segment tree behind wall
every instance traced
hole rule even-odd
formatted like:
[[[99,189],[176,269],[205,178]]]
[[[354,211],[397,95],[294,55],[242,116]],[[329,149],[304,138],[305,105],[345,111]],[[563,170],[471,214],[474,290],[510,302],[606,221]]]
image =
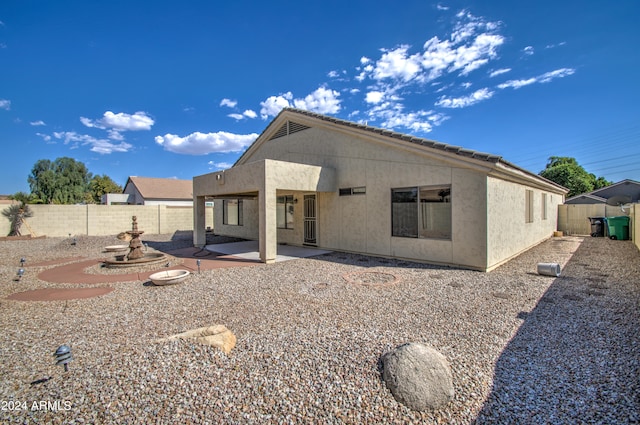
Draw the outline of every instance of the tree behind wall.
[[[575,158],[567,157],[559,157],[553,156],[550,157],[545,169],[539,173],[539,175],[565,187],[570,190],[566,197],[571,197],[611,185],[612,183],[601,177],[597,177],[593,174],[587,172],[583,167],[579,165]]]
[[[102,195],[110,193],[122,193],[123,189],[120,185],[116,184],[109,176],[103,174],[102,176],[98,175],[93,176],[89,184],[89,190],[92,198],[91,201],[97,203],[101,202]]]
[[[86,167],[82,162],[78,162],[71,158],[65,157],[61,157],[52,162],[46,159],[37,161],[34,166],[28,179],[32,195],[34,195],[42,202],[48,204],[72,204],[85,202],[90,199],[89,190],[89,183],[91,176]]]

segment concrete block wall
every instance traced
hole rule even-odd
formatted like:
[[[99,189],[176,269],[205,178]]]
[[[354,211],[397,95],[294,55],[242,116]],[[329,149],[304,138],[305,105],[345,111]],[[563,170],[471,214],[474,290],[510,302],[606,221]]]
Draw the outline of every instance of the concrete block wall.
[[[182,230],[193,230],[193,207],[174,207],[162,205],[149,206],[135,205],[91,205],[28,205],[34,214],[20,230],[23,235],[31,234],[35,236],[64,237],[71,235],[87,235],[91,236],[112,235],[132,229],[132,216],[137,216],[138,229],[143,231],[147,234],[167,234]],[[10,223],[3,215],[0,219],[0,236],[7,236],[10,230]],[[213,227],[213,207],[206,207],[207,225]]]
[[[589,217],[605,217],[630,215],[629,210],[623,212],[620,207],[603,204],[563,204],[558,207],[558,230],[563,231],[565,235],[588,235],[592,232]],[[633,237],[632,232],[629,237]],[[632,206],[637,206],[637,203]]]

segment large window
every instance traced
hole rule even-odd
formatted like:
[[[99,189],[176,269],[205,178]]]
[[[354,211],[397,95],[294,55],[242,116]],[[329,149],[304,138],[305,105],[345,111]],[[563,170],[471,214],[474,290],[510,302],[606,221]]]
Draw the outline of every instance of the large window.
[[[224,199],[223,202],[223,224],[228,225],[234,225],[243,226],[243,203],[241,199]]]
[[[292,195],[287,196],[281,196],[277,197],[276,211],[277,215],[277,227],[285,229],[293,229],[294,219],[294,200]]]
[[[451,186],[423,186],[421,187],[413,187],[392,189],[392,236],[422,238],[451,239]]]

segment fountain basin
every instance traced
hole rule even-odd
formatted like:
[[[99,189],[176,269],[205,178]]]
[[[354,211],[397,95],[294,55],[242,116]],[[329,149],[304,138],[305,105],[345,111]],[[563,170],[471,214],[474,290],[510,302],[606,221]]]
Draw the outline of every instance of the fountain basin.
[[[116,255],[114,259],[105,260],[104,263],[106,267],[113,268],[124,267],[122,268],[130,267],[153,264],[162,262],[167,261],[167,256],[163,253],[156,252],[158,253],[145,253],[143,257],[131,260],[128,259],[126,254]]]
[[[128,245],[110,245],[112,246],[107,246],[103,249],[107,252],[116,252],[125,251],[129,248]]]
[[[154,284],[160,286],[177,284],[182,282],[189,276],[190,272],[186,270],[168,270],[155,273],[149,276],[149,277]]]

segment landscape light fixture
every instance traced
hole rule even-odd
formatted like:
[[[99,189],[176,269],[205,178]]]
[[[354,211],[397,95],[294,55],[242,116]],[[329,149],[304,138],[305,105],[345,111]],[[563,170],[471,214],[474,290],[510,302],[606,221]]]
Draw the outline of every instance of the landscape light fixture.
[[[19,268],[17,272],[17,281],[20,281],[22,277],[24,274],[25,270],[23,268]]]
[[[26,263],[26,258],[24,257],[23,256],[20,260],[20,266],[23,267],[24,267],[25,261]]]
[[[201,260],[199,259],[198,258],[196,262],[198,268],[198,272],[200,275],[200,272]]]
[[[56,365],[60,365],[60,364],[64,365],[65,372],[69,371],[68,370],[68,363],[73,360],[71,352],[71,348],[67,345],[63,345],[59,346],[54,354],[56,358]]]

